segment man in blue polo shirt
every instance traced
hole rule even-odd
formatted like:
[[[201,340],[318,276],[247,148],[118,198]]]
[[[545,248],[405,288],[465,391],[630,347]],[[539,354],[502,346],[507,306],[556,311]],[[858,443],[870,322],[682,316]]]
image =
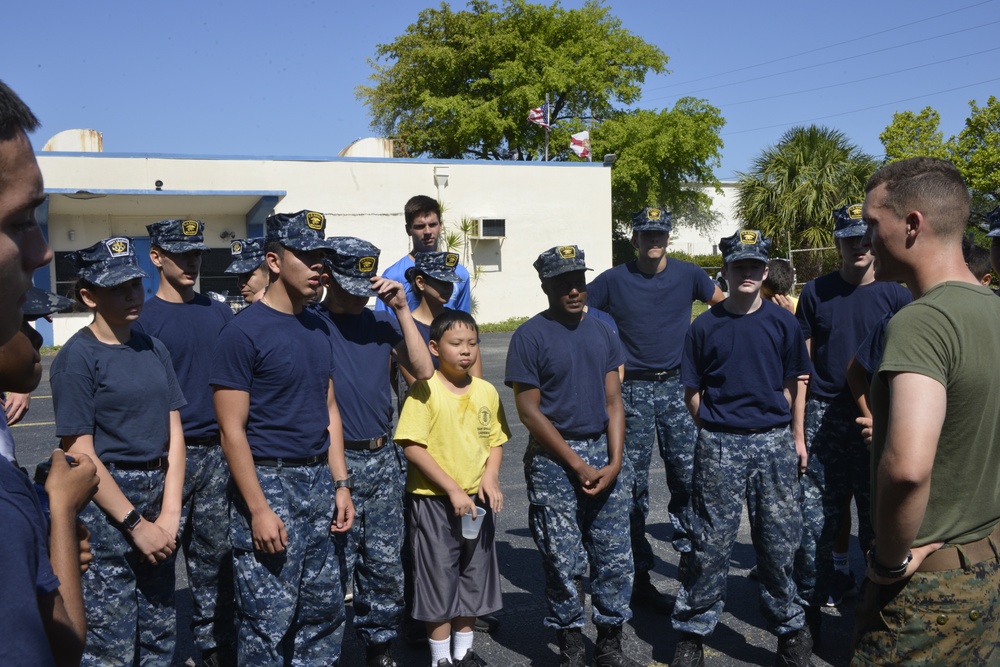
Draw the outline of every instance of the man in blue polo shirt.
[[[588,286],[588,305],[609,313],[615,321],[626,355],[622,394],[626,417],[625,455],[630,461],[633,475],[630,527],[635,570],[633,602],[643,604],[661,613],[669,613],[672,604],[652,584],[649,573],[655,564],[652,548],[646,537],[646,520],[649,510],[648,476],[654,436],[664,461],[670,497],[668,508],[674,531],[671,544],[681,555],[682,568],[690,548],[688,524],[695,431],[684,404],[679,372],[685,335],[690,323],[693,300],[700,300],[712,304],[722,301],[723,293],[702,269],[690,263],[666,256],[673,216],[662,208],[649,207],[632,214],[633,231],[632,244],[639,251],[636,259],[603,272]]]
[[[270,275],[268,291],[223,329],[215,348],[215,359],[210,377],[223,448],[233,479],[230,533],[235,568],[239,663],[247,665],[338,664],[345,617],[338,562],[332,535],[350,530],[354,516],[339,413],[332,378],[335,367],[330,328],[325,320],[304,306],[317,295],[325,254],[331,243],[325,238],[325,216],[311,210],[292,214],[274,214],[267,219],[266,261]]]
[[[405,276],[407,269],[413,267],[415,254],[426,252],[433,252],[437,250],[439,236],[442,228],[440,204],[434,198],[423,195],[417,195],[408,200],[404,208],[405,229],[412,241],[412,251],[384,271],[384,277],[402,284],[405,290],[408,303],[411,311],[419,305],[419,299],[413,294],[409,282]],[[449,301],[445,304],[447,308],[471,312],[470,276],[467,269],[460,264],[456,266],[456,273],[461,280],[456,283]],[[393,312],[384,302],[377,301],[374,309]]]
[[[233,316],[230,307],[194,291],[204,254],[208,249],[203,240],[204,222],[187,219],[170,219],[147,225],[150,241],[150,259],[159,271],[158,293],[147,301],[133,329],[161,340],[169,351],[178,382],[188,403],[180,409],[186,448],[186,463],[180,536],[193,600],[192,633],[205,665],[232,664],[235,660],[235,636],[231,560],[228,536],[228,505],[225,494],[229,477],[221,447],[209,380],[215,342],[223,327]]]
[[[351,237],[331,238],[332,249],[324,262],[325,299],[312,308],[329,322],[337,365],[334,374],[338,406],[343,422],[345,456],[353,484],[352,496],[357,514],[353,530],[336,536],[341,562],[341,574],[345,590],[353,590],[354,627],[366,646],[366,667],[394,667],[390,646],[397,634],[403,611],[403,570],[401,558],[404,530],[403,500],[405,468],[403,455],[391,438],[393,405],[389,367],[393,357],[417,379],[428,379],[435,372],[429,351],[416,327],[401,284],[377,275],[379,249],[366,241]],[[373,295],[395,311],[395,320],[386,313],[370,311],[365,305]]]

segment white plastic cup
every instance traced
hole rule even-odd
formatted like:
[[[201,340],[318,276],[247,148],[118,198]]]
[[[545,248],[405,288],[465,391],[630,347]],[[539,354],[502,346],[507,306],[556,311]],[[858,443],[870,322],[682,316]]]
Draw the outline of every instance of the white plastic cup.
[[[473,540],[478,537],[487,510],[478,506],[474,506],[472,510],[462,516],[462,535],[464,539]]]

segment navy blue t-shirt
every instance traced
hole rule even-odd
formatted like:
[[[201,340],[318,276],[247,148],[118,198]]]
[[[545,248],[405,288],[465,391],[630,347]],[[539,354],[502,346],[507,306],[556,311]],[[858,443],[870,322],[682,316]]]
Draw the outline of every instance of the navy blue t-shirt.
[[[911,294],[898,283],[877,281],[863,286],[855,286],[845,281],[837,271],[820,277],[806,284],[801,293],[796,314],[805,338],[809,339],[815,370],[809,385],[809,396],[830,400],[852,400],[846,377],[847,366],[866,335],[887,313],[894,313],[911,301]]]
[[[609,326],[594,317],[583,317],[578,325],[568,326],[553,319],[544,312],[533,317],[516,329],[511,339],[506,362],[505,383],[509,386],[519,383],[540,389],[540,410],[564,438],[574,439],[606,431],[608,419],[604,381],[607,373],[616,370],[624,361],[624,354],[620,343]]]
[[[166,455],[169,445],[169,412],[183,407],[186,402],[177,380],[169,352],[162,342],[143,333],[133,331],[129,341],[122,345],[101,343],[86,326],[72,336],[57,355],[50,372],[57,437],[93,434],[96,455],[103,462],[144,462]]]
[[[606,312],[595,307],[588,306],[586,311],[585,316],[592,316],[609,326],[617,337],[619,334],[617,325],[612,317]]]
[[[52,569],[48,556],[47,524],[41,510],[38,499],[27,476],[4,457],[0,457],[0,522],[4,535],[0,543],[0,562],[2,566],[3,593],[0,597],[0,626],[3,630],[3,639],[0,643],[0,665],[55,665],[38,606],[38,597],[51,594],[58,589],[59,582]]]
[[[328,384],[335,370],[330,328],[326,320],[307,308],[298,315],[282,313],[261,302],[255,302],[245,309],[222,330],[215,347],[213,364],[209,380],[212,385],[249,392],[250,405],[246,434],[253,456],[300,458],[322,454],[329,448],[329,412],[327,406]]]
[[[669,258],[663,271],[650,275],[640,272],[635,261],[614,267],[598,275],[588,286],[587,305],[607,312],[615,320],[626,355],[625,370],[659,371],[672,369],[680,366],[685,336],[690,324],[693,300],[709,301],[715,293],[715,284],[702,269],[688,262]]]
[[[318,304],[311,309],[331,323],[333,352],[336,366],[333,376],[337,403],[343,424],[343,435],[346,440],[365,440],[381,437],[390,433],[392,421],[392,391],[390,379],[391,351],[403,340],[395,319],[386,312],[374,312],[366,308],[359,314],[335,314]]]
[[[745,315],[737,315],[727,312],[722,302],[713,306],[694,321],[686,338],[681,378],[684,386],[702,391],[699,415],[706,428],[770,429],[790,424],[792,415],[783,391],[785,380],[811,373],[811,365],[803,336],[794,316],[785,309],[763,299],[760,309]]]
[[[860,345],[855,354],[856,361],[865,369],[868,381],[870,382],[881,360],[884,349],[887,327],[890,320],[895,313],[887,313],[870,331]]]
[[[215,343],[224,325],[233,318],[232,310],[225,304],[197,293],[189,303],[172,303],[155,296],[145,302],[142,312],[133,329],[159,339],[169,351],[177,378],[188,404],[180,410],[185,437],[190,439],[217,436],[218,429],[209,379]]]

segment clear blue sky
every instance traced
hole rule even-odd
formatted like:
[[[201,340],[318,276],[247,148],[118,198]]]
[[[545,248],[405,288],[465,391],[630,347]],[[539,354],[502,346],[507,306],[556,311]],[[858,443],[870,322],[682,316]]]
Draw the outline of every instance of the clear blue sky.
[[[33,138],[37,147],[64,128],[93,128],[104,133],[105,152],[234,155],[334,156],[353,140],[372,134],[366,109],[354,97],[354,87],[367,81],[375,46],[401,34],[426,4],[420,1],[388,0],[374,2],[227,0],[40,2],[8,2],[3,10],[5,33],[0,42],[0,76],[30,104],[44,125]],[[670,73],[649,78],[640,107],[663,108],[684,94],[703,98],[720,108],[725,119],[723,163],[716,175],[724,180],[749,167],[754,156],[794,125],[814,122],[837,128],[865,150],[880,155],[879,135],[897,110],[919,110],[930,104],[940,112],[945,136],[960,132],[972,98],[983,106],[990,95],[1000,95],[1000,3],[996,0],[913,0],[720,2],[617,1],[607,3],[625,27],[668,53]],[[583,0],[566,0],[564,7],[579,7]]]

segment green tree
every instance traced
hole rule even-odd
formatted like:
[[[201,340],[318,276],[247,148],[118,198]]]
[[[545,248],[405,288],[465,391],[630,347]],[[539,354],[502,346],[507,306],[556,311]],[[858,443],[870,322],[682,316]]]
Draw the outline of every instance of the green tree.
[[[965,126],[954,140],[953,160],[962,173],[973,194],[974,201],[978,199],[982,201],[981,205],[992,208],[1000,203],[1000,101],[992,95],[985,106],[979,107],[974,100],[970,101],[971,112]]]
[[[939,129],[941,115],[928,105],[918,114],[908,111],[894,113],[892,123],[879,135],[880,141],[884,145],[887,163],[918,156],[925,156],[950,159],[954,140],[944,141],[943,134]]]
[[[736,212],[744,225],[760,230],[773,241],[779,253],[787,249],[789,236],[792,248],[821,248],[832,244],[832,211],[842,205],[863,201],[865,183],[877,166],[875,158],[863,152],[841,132],[833,129],[813,125],[789,129],[776,145],[766,148],[754,161],[751,171],[738,174]]]

